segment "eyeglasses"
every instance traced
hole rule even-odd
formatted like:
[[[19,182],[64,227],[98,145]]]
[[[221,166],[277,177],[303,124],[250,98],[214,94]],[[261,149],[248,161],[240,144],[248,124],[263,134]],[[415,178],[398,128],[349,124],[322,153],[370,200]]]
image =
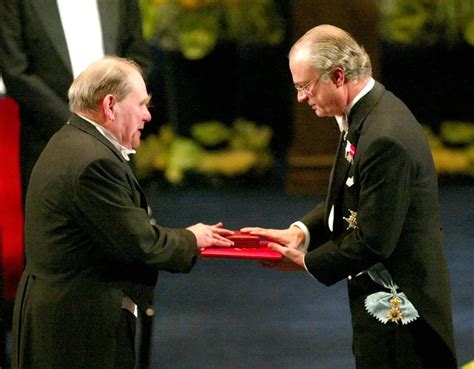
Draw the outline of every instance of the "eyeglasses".
[[[310,90],[309,89],[311,85],[315,82],[316,82],[316,86],[318,83],[322,76],[321,76],[311,80],[305,84],[301,86],[302,85],[295,84],[294,86],[298,93],[310,94]]]

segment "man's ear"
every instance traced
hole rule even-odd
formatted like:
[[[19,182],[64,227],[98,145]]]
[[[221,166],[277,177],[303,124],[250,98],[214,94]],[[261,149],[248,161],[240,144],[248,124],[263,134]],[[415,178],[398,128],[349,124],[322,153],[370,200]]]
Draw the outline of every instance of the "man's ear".
[[[342,87],[342,86],[345,82],[345,75],[343,69],[339,67],[336,67],[331,70],[331,79],[336,86],[338,87]]]
[[[110,121],[114,121],[115,115],[114,108],[115,110],[116,100],[115,96],[109,94],[107,95],[106,95],[102,101],[102,109],[104,113],[106,120]]]

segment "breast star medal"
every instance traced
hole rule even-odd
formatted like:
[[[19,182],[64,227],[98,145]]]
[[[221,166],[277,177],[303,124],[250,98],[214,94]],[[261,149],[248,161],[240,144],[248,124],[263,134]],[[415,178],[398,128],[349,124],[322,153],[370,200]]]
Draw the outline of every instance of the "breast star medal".
[[[358,228],[357,221],[357,212],[350,209],[349,210],[350,214],[348,218],[344,217],[343,218],[348,224],[347,229],[356,229]]]

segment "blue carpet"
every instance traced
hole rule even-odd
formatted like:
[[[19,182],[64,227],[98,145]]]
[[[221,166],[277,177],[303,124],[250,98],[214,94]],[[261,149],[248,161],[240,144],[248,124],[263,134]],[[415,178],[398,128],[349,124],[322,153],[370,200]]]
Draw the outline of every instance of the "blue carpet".
[[[167,369],[254,369],[305,369],[310,368],[327,369],[354,368],[351,350],[351,329],[345,281],[326,288],[304,272],[284,273],[263,269],[256,261],[230,260],[200,260],[188,275],[161,273],[156,292],[156,316],[153,330],[152,355],[152,368]],[[172,227],[184,227],[199,222],[211,224],[222,220],[227,228],[234,229],[249,225],[280,228],[285,227],[312,208],[320,198],[289,196],[276,186],[254,188],[163,190],[151,183],[146,189],[157,223]],[[474,359],[474,312],[472,260],[474,260],[474,207],[474,186],[470,183],[442,183],[440,189],[440,204],[445,235],[445,243],[452,283],[455,332],[460,365]]]
[[[351,351],[351,329],[345,283],[341,282],[329,288],[320,284],[305,273],[284,273],[263,269],[257,262],[238,260],[200,260],[189,275],[161,273],[157,287],[155,306],[157,314],[154,320],[151,369],[309,369],[349,369],[354,367]],[[212,223],[223,221],[228,228],[235,229],[248,225],[280,228],[285,227],[313,207],[320,198],[288,196],[277,186],[237,189],[211,189],[163,190],[152,183],[145,188],[155,217],[160,224],[172,227],[185,227],[197,222]],[[462,183],[443,181],[440,187],[440,208],[444,228],[445,246],[451,277],[455,335],[460,366],[474,359],[474,300],[473,287],[474,279],[472,263],[474,259],[474,187],[472,182]]]

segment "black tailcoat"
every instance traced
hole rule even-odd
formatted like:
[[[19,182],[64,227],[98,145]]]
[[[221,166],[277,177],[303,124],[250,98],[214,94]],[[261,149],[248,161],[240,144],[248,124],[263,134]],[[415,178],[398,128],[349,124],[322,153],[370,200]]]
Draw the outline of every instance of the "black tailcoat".
[[[349,118],[349,130],[346,139],[342,138],[336,160],[332,170],[329,192],[326,203],[318,206],[302,219],[310,231],[311,237],[310,250],[305,257],[305,263],[310,273],[325,285],[331,285],[349,276],[353,277],[348,284],[355,338],[361,329],[356,323],[366,318],[366,310],[353,307],[354,294],[351,290],[357,275],[380,261],[387,268],[396,283],[414,305],[421,317],[436,333],[455,358],[453,334],[450,290],[447,265],[442,244],[438,199],[437,176],[428,142],[421,126],[403,103],[376,81],[374,88],[352,107]],[[329,211],[334,204],[334,227],[331,233],[328,228]],[[349,227],[350,214],[354,215],[358,227]],[[377,286],[378,291],[386,291],[383,287]],[[350,153],[351,144],[354,154]]]
[[[174,272],[188,272],[196,261],[198,253],[195,236],[186,229],[171,229],[149,224],[146,199],[127,162],[108,140],[102,136],[94,126],[76,115],[53,136],[38,160],[33,171],[26,201],[25,239],[26,267],[19,286],[15,303],[12,367],[16,369],[68,369],[83,368],[114,369],[117,350],[117,336],[120,325],[122,297],[126,294],[136,302],[140,310],[144,311],[151,306],[154,288],[159,270]]]

